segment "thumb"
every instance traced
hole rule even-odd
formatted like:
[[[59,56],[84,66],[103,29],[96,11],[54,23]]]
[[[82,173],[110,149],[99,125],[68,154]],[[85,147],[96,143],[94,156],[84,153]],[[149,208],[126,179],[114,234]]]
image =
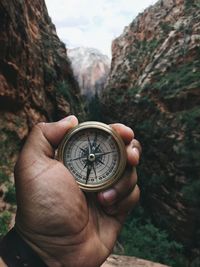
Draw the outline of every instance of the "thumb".
[[[78,124],[78,121],[76,117],[72,115],[71,115],[57,122],[49,123],[40,123],[37,125],[41,130],[43,135],[50,144],[55,148],[56,148],[63,138],[67,131],[74,127]]]
[[[65,118],[57,122],[47,123],[42,122],[34,126],[28,137],[24,146],[21,154],[25,157],[30,154],[41,157],[43,155],[45,155],[49,157],[54,157],[54,151],[63,138],[67,131],[74,127],[78,124],[78,121],[76,117],[72,115]]]

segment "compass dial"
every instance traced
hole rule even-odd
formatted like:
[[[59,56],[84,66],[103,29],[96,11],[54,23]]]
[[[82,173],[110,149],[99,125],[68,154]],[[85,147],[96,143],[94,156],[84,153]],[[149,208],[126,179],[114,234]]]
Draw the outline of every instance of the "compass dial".
[[[109,126],[105,124],[97,122],[85,122],[72,129],[65,137],[58,150],[58,159],[62,161],[75,178],[81,188],[86,191],[98,191],[107,188],[117,181],[121,177],[126,165],[126,157],[125,146],[119,135]]]

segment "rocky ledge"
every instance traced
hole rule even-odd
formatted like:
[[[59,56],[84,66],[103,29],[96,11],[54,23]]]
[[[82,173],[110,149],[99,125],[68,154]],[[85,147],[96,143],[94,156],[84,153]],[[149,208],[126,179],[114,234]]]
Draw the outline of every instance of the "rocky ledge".
[[[170,266],[160,264],[145,260],[136,258],[134,257],[123,256],[115,255],[111,255],[107,260],[101,267],[168,267]]]

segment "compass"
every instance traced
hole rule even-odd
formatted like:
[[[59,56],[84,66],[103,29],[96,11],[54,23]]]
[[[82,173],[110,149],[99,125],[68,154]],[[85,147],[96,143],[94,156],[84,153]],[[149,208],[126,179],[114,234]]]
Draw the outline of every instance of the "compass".
[[[58,160],[62,161],[66,167],[74,177],[81,189],[85,191],[91,191],[96,192],[105,189],[109,187],[119,180],[123,173],[126,166],[126,152],[124,143],[118,133],[108,125],[99,122],[89,121],[80,124],[68,132],[59,146],[58,151]]]

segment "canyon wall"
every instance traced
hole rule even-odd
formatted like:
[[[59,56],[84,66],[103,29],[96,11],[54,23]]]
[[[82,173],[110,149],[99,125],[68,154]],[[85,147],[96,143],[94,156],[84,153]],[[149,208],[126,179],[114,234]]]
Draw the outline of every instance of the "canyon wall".
[[[161,1],[147,9],[136,18],[112,44],[112,55],[111,72],[103,96],[103,107],[104,117],[107,122],[121,121],[134,129],[137,137],[142,143],[143,149],[142,162],[138,169],[139,175],[139,182],[142,192],[142,205],[153,221],[162,228],[167,230],[173,238],[182,243],[186,249],[185,253],[193,259],[200,254],[200,233],[199,229],[200,221],[200,204],[199,200],[200,188],[200,160],[200,74],[200,1],[167,0]]]
[[[36,123],[40,121],[51,121],[56,120],[72,113],[81,116],[82,112],[79,87],[73,75],[70,63],[67,57],[65,45],[60,41],[56,33],[56,30],[48,14],[44,0],[37,0],[33,1],[27,0],[10,0],[12,1],[1,0],[0,3],[0,139],[0,151],[3,156],[2,165],[8,165],[15,151],[27,135],[31,127]]]

